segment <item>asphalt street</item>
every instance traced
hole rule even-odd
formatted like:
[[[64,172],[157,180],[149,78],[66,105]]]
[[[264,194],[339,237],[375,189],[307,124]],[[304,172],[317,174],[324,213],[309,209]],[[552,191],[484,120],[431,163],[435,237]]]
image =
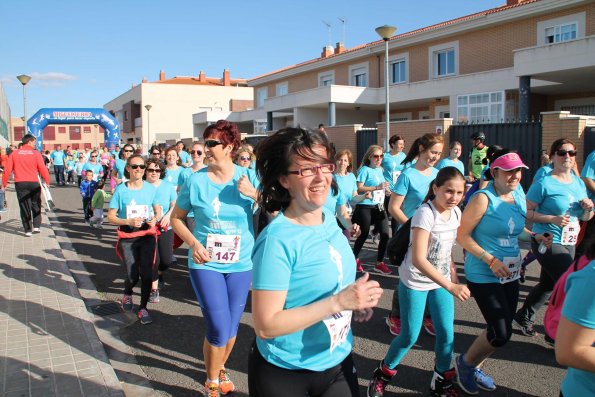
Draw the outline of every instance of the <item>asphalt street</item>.
[[[179,265],[168,270],[165,276],[166,284],[159,303],[148,305],[155,322],[146,326],[140,325],[131,314],[120,314],[111,315],[125,320],[111,333],[129,347],[140,368],[140,376],[131,377],[121,371],[115,371],[123,382],[139,382],[146,379],[159,395],[179,397],[200,395],[205,378],[202,347],[205,325],[188,277],[184,248],[176,252]],[[96,297],[105,302],[120,302],[123,290],[125,271],[115,252],[116,236],[114,227],[106,223],[103,230],[92,229],[83,222],[82,205],[77,186],[53,187],[52,192],[56,206],[55,212],[58,223],[51,225],[57,229],[63,229],[83,265],[89,273],[97,291]],[[495,392],[480,391],[480,396],[557,396],[565,370],[556,363],[553,349],[547,346],[543,339],[543,308],[539,314],[537,330],[541,335],[530,339],[516,331],[510,343],[495,354],[484,366],[485,372],[493,376],[498,386]],[[374,368],[386,352],[392,339],[385,324],[385,318],[389,313],[393,288],[399,278],[395,275],[386,276],[371,272],[372,277],[380,282],[385,291],[371,322],[353,325],[355,340],[354,357],[358,371],[361,395],[365,395],[365,388]],[[427,396],[434,362],[433,345],[435,339],[422,331],[417,343],[398,368],[399,372],[387,390],[386,396]],[[249,299],[240,327],[236,345],[227,366],[236,385],[235,396],[247,396],[247,355],[254,336]],[[455,340],[455,354],[464,351],[484,328],[483,318],[474,301],[456,303]],[[540,264],[533,262],[528,269],[527,283],[521,286],[521,302],[537,279]],[[375,246],[369,239],[361,257],[369,271],[375,257]],[[459,276],[463,282],[462,265],[458,263]],[[112,360],[113,346],[107,346],[108,354]],[[135,291],[135,305],[139,300],[139,287]],[[462,256],[458,248],[456,261],[461,262]]]

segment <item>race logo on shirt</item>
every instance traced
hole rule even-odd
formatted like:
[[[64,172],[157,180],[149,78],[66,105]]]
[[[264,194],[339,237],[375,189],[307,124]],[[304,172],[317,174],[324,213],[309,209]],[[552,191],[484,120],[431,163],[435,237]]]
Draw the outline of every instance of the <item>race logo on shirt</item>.
[[[221,203],[218,197],[219,196],[216,196],[211,203],[213,209],[214,215],[218,220],[219,217],[219,212],[221,207]]]

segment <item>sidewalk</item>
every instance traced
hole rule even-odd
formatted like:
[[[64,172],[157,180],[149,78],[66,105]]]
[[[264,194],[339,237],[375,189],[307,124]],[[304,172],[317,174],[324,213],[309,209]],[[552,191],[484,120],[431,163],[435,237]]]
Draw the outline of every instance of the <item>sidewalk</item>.
[[[30,237],[25,236],[21,225],[17,200],[13,185],[9,185],[5,191],[10,211],[1,214],[0,229],[0,395],[7,397],[22,396],[94,396],[125,396],[93,325],[92,316],[87,310],[69,270],[57,239],[49,224],[48,217],[43,213],[41,232]]]

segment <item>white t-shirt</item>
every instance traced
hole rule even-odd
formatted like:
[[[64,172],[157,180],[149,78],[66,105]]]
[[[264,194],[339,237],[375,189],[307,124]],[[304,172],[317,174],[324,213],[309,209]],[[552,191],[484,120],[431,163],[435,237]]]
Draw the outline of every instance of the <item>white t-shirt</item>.
[[[432,204],[428,203],[421,206],[414,215],[411,222],[411,240],[413,237],[413,228],[420,228],[430,232],[430,240],[428,246],[427,260],[446,278],[451,279],[450,269],[451,261],[451,252],[457,236],[457,230],[460,224],[461,212],[458,207],[453,208],[448,220],[438,213]],[[404,285],[414,290],[425,291],[442,288],[413,265],[412,260],[412,251],[410,246],[403,262],[399,268],[399,276]]]

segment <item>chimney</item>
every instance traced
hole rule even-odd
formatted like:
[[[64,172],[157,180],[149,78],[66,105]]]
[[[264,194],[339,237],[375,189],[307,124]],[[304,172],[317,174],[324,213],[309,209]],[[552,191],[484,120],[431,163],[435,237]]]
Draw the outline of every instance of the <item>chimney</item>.
[[[166,75],[164,70],[161,70],[159,74],[159,81],[164,81],[166,79]]]
[[[334,50],[334,54],[340,54],[344,52],[345,50],[344,44],[340,42],[336,43],[336,46]]]
[[[204,71],[200,71],[199,74],[199,82],[206,82],[206,75]]]
[[[226,86],[230,86],[231,84],[230,73],[228,69],[224,69],[223,76],[223,85]]]
[[[142,82],[143,83],[147,83],[148,82],[146,77],[143,77]]]
[[[525,1],[526,0],[507,0],[506,5],[509,6],[517,5]]]
[[[333,55],[334,51],[334,49],[332,46],[328,45],[324,47],[323,46],[323,50],[321,54],[321,58],[325,58],[330,56]]]

